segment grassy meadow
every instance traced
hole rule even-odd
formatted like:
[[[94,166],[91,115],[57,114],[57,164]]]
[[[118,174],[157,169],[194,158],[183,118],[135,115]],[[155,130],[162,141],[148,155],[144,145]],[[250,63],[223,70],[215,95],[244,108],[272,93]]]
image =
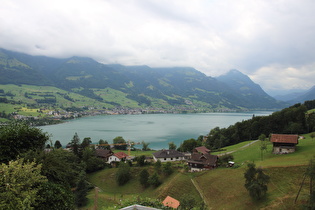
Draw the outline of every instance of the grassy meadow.
[[[150,187],[146,189],[142,188],[138,181],[140,171],[144,168],[136,167],[132,167],[132,180],[123,186],[118,186],[115,181],[115,173],[117,168],[106,169],[89,175],[89,181],[100,189],[98,193],[93,189],[88,196],[90,202],[84,209],[93,209],[96,199],[99,209],[107,209],[116,205],[123,199],[142,197],[155,198],[163,200],[168,195],[180,200],[187,194],[200,203],[203,197],[208,209],[300,209],[307,203],[309,188],[308,188],[310,180],[306,178],[296,203],[294,202],[303,179],[309,160],[315,155],[315,139],[312,139],[309,134],[305,134],[305,139],[299,140],[296,153],[281,155],[276,155],[272,154],[272,144],[269,143],[262,159],[259,140],[246,147],[243,146],[253,141],[243,142],[237,145],[226,147],[224,152],[217,152],[216,154],[224,153],[234,151],[232,154],[237,167],[233,168],[226,168],[224,167],[209,171],[189,173],[191,172],[186,172],[180,167],[169,177],[161,177],[163,184],[156,188]],[[245,180],[243,176],[248,162],[254,162],[257,167],[262,167],[270,177],[270,181],[266,199],[256,202],[252,200],[244,186]],[[132,151],[131,155],[150,155],[154,151],[143,152]],[[145,166],[152,175],[153,172],[153,165]]]

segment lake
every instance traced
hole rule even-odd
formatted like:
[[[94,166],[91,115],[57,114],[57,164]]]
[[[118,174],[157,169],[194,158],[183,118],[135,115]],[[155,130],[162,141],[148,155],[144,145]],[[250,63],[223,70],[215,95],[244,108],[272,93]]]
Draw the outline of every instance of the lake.
[[[266,116],[271,114],[271,111],[253,111],[251,112],[221,113],[207,113],[185,114],[153,114],[131,115],[106,115],[86,117],[72,120],[62,124],[43,126],[39,127],[44,131],[51,135],[51,139],[53,143],[58,139],[64,147],[65,145],[71,141],[75,133],[77,133],[82,141],[86,137],[91,137],[93,143],[97,143],[100,139],[107,140],[110,144],[114,138],[121,135],[126,141],[143,142],[149,143],[149,148],[154,149],[159,149],[168,148],[168,142],[172,141],[178,146],[185,140],[192,138],[196,139],[201,135],[207,135],[211,129],[218,126],[219,128],[227,127],[243,120],[251,119],[253,115],[258,116]],[[141,144],[136,147],[142,148]]]

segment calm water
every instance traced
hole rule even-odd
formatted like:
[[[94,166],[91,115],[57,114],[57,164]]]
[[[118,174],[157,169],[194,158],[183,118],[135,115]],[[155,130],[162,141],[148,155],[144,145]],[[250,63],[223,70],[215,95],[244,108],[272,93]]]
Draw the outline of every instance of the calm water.
[[[97,143],[100,139],[107,140],[110,144],[114,138],[121,135],[126,141],[128,140],[138,142],[146,141],[151,149],[157,149],[168,148],[168,142],[173,141],[178,147],[182,141],[192,138],[196,139],[201,135],[207,135],[211,129],[217,126],[221,128],[226,127],[240,121],[252,118],[253,114],[256,116],[264,116],[269,115],[273,112],[265,111],[256,111],[254,112],[232,113],[209,113],[187,114],[157,114],[135,115],[111,115],[87,117],[69,121],[66,123],[40,127],[45,132],[47,132],[52,135],[51,139],[53,143],[57,140],[59,140],[63,146],[70,142],[74,134],[77,132],[81,140],[86,137],[91,137],[93,143]],[[139,147],[142,148],[141,144]]]

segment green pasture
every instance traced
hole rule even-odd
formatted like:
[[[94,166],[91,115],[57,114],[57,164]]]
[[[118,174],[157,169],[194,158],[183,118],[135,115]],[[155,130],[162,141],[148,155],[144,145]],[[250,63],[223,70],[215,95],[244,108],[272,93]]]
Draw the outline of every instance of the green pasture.
[[[141,171],[145,168],[149,171],[150,175],[154,173],[154,166],[146,166],[144,167],[132,167],[131,169],[132,179],[128,183],[123,186],[118,186],[115,180],[115,174],[118,169],[114,168],[107,169],[88,175],[88,179],[91,183],[99,188],[99,193],[93,190],[88,194],[89,204],[83,209],[93,209],[96,198],[96,194],[98,198],[97,203],[100,209],[105,209],[118,203],[120,199],[131,199],[138,196],[143,197],[156,198],[162,200],[168,195],[173,197],[179,199],[188,194],[194,198],[197,202],[201,202],[202,200],[198,192],[194,187],[191,181],[191,174],[187,173],[183,173],[179,171],[175,171],[173,174],[166,178],[163,174],[160,174],[160,179],[163,183],[159,187],[155,188],[151,186],[147,188],[142,187],[139,182],[139,175]]]
[[[170,177],[162,178],[163,184],[157,188],[150,187],[146,189],[142,188],[138,181],[139,173],[144,168],[136,167],[132,167],[132,173],[133,179],[125,185],[121,187],[116,184],[115,179],[115,174],[116,168],[106,169],[89,175],[89,181],[101,189],[98,195],[98,205],[101,210],[116,205],[119,199],[130,198],[137,196],[161,199],[169,195],[180,200],[185,194],[192,196],[197,201],[202,201],[200,195],[197,189],[192,183],[192,179],[198,187],[209,209],[296,209],[301,209],[303,205],[307,203],[308,197],[310,179],[305,179],[304,185],[301,185],[309,160],[315,155],[315,139],[311,139],[310,134],[304,134],[305,139],[299,140],[296,153],[280,155],[272,154],[272,144],[268,142],[267,149],[264,153],[262,161],[260,146],[260,141],[256,141],[251,145],[243,147],[252,141],[242,142],[242,143],[224,148],[224,152],[218,152],[212,154],[223,154],[229,152],[233,155],[237,168],[226,168],[224,167],[209,171],[189,173],[183,172],[181,168],[184,164],[177,164],[173,163],[174,168],[180,167]],[[248,162],[254,162],[257,167],[262,167],[270,177],[270,182],[268,185],[268,191],[266,199],[258,202],[252,200],[244,186],[245,181],[244,174]],[[89,204],[85,209],[92,209],[94,205],[95,195],[95,190],[92,190],[89,195]],[[131,151],[131,155],[136,156],[145,155],[150,156],[154,151]],[[294,201],[301,186],[301,192],[296,203]],[[145,166],[152,173],[153,173],[153,166]]]

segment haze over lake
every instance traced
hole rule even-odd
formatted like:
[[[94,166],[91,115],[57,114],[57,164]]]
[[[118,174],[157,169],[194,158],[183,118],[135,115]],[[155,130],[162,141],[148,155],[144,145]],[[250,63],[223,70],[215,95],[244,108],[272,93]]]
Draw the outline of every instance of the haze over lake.
[[[107,115],[87,117],[71,120],[66,123],[39,127],[45,132],[52,135],[51,139],[53,143],[57,140],[59,140],[63,146],[70,142],[76,132],[78,134],[81,140],[86,137],[91,137],[93,143],[97,143],[100,139],[107,140],[110,144],[114,138],[121,135],[126,141],[130,140],[131,141],[139,142],[146,141],[151,149],[159,149],[168,148],[168,142],[173,141],[178,147],[182,141],[192,138],[196,139],[201,135],[207,135],[211,129],[217,126],[221,128],[226,127],[240,121],[250,119],[253,115],[258,116],[266,116],[271,114],[273,112],[267,111],[252,111],[254,112],[228,113],[208,113],[186,114],[154,114],[132,115]],[[142,148],[141,144],[139,147]]]

